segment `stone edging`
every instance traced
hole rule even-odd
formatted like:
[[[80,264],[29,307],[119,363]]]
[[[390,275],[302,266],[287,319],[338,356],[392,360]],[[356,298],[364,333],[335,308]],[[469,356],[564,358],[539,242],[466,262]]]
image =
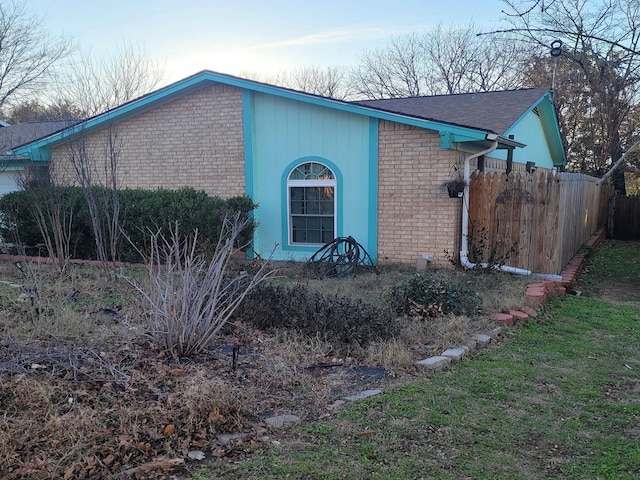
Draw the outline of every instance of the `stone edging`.
[[[496,338],[502,334],[505,327],[511,326],[518,322],[525,321],[538,316],[538,312],[533,308],[526,306],[521,308],[492,314],[490,318],[500,325],[490,335],[482,334],[477,334],[470,340],[470,345],[448,349],[440,355],[435,356],[416,362],[417,365],[431,369],[438,369],[444,367],[452,361],[460,358],[468,351],[481,346],[487,345],[491,340]],[[570,261],[561,273],[562,280],[547,280],[529,284],[526,289],[524,296],[535,301],[539,305],[543,305],[549,295],[565,294],[573,288],[579,275],[584,271],[587,259],[587,254],[579,253]],[[584,244],[589,248],[594,248],[600,244],[606,236],[606,229],[601,229]],[[481,343],[477,341],[479,337],[485,340]]]

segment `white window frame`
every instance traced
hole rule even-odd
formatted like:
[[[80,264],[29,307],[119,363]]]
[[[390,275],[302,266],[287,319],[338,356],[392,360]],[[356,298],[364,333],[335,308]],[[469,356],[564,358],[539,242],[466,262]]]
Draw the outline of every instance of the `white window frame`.
[[[313,215],[306,215],[292,214],[291,203],[291,191],[292,187],[329,187],[333,189],[333,237],[335,238],[337,230],[337,185],[336,176],[332,169],[321,162],[310,161],[301,163],[292,168],[287,178],[287,200],[288,244],[294,246],[321,246],[325,243],[298,242],[294,242],[293,237],[293,225],[292,218],[295,216],[307,216],[311,217]],[[294,180],[290,178],[295,171],[307,163],[316,163],[327,169],[332,175],[332,179],[298,179]],[[320,217],[326,217],[329,215],[317,215]]]

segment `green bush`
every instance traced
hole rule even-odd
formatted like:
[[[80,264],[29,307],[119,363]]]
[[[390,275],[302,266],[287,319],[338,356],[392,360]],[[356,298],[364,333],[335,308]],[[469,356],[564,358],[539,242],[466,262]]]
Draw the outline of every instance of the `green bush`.
[[[311,337],[319,335],[324,339],[344,345],[357,345],[364,346],[374,340],[391,338],[396,332],[394,317],[390,309],[365,303],[359,300],[337,295],[324,295],[314,291],[304,284],[297,284],[286,286],[270,283],[257,286],[247,297],[236,313],[236,318],[241,319],[260,329],[270,330],[276,328],[282,328],[294,330]]]
[[[224,200],[190,188],[185,188],[178,190],[159,189],[154,191],[138,189],[123,189],[118,192],[121,208],[121,226],[129,240],[122,238],[119,245],[119,259],[125,261],[141,261],[137,248],[144,251],[150,234],[160,228],[166,230],[177,222],[183,235],[189,235],[197,228],[199,232],[200,248],[206,249],[217,243],[225,215],[234,216],[239,213],[242,219],[247,218],[256,205],[249,197],[243,196]],[[28,254],[39,253],[37,246],[43,243],[42,235],[33,218],[32,211],[32,201],[47,202],[54,195],[61,195],[64,211],[71,215],[72,221],[71,254],[77,258],[96,259],[95,242],[88,208],[81,187],[39,187],[24,191],[12,192],[0,198],[0,236],[7,241],[19,242]],[[249,227],[238,238],[238,246],[247,245],[252,238],[255,225],[252,221]],[[108,198],[110,191],[94,186],[96,198]]]
[[[429,317],[450,314],[472,314],[477,312],[480,302],[480,296],[463,286],[448,283],[444,280],[420,274],[415,274],[395,286],[385,294],[385,300],[395,312],[412,316]]]

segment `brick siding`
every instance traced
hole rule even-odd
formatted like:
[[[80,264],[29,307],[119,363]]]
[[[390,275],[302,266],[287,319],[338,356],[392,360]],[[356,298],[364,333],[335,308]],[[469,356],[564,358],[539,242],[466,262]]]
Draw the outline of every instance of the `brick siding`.
[[[106,156],[109,135],[116,139],[114,143],[120,150],[117,167],[119,187],[154,189],[161,188],[176,189],[187,186],[224,198],[245,194],[244,157],[241,90],[231,86],[216,84],[172,101],[166,104],[117,123],[111,128],[88,134],[84,141],[94,169],[95,183],[99,183],[104,176],[104,160]],[[64,145],[54,150],[53,161],[58,177],[69,183],[72,178],[69,162],[69,147]]]
[[[454,166],[459,168],[465,155],[461,152],[441,149],[439,133],[387,121],[380,121],[379,133],[378,258],[380,262],[400,262],[414,265],[423,254],[432,254],[436,264],[448,264],[446,250],[456,259],[459,248],[462,200],[450,198],[442,184],[456,174]]]

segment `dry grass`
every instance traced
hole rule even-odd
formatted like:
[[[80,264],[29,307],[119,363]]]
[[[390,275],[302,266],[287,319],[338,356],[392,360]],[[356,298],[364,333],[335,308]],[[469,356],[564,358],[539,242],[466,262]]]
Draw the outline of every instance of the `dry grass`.
[[[0,282],[0,364],[0,471],[8,478],[122,478],[159,472],[164,474],[190,471],[189,452],[202,451],[208,456],[238,459],[265,445],[264,418],[272,414],[293,413],[303,418],[319,418],[330,404],[358,385],[363,389],[381,381],[360,367],[384,368],[387,378],[398,380],[424,374],[416,369],[415,361],[466,341],[471,334],[492,328],[486,318],[440,317],[427,319],[397,318],[397,336],[392,339],[346,350],[317,337],[311,338],[289,331],[259,331],[246,322],[227,327],[207,352],[189,361],[168,358],[144,336],[146,306],[125,281],[106,282],[95,268],[73,266],[62,279],[53,267],[29,265],[23,274],[12,263],[0,263],[0,279],[36,289],[22,296],[23,290]],[[467,275],[446,269],[434,272],[482,293],[484,310],[494,311],[522,305],[522,279],[499,275]],[[350,279],[305,280],[312,287],[326,293],[352,296],[378,304],[386,291],[411,272],[396,268],[384,268],[379,275],[366,274]],[[223,432],[251,432],[244,439],[226,444],[217,437]],[[119,274],[136,275],[141,272],[132,271]]]

